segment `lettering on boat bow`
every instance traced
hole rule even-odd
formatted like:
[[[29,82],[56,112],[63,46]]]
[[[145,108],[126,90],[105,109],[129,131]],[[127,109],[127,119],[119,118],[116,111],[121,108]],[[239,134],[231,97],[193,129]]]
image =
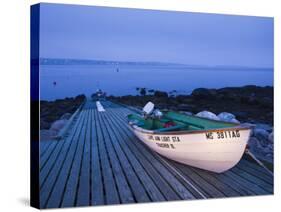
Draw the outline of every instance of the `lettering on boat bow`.
[[[156,141],[156,145],[159,147],[163,148],[176,149],[175,145],[172,143],[179,142],[180,142],[180,138],[177,136],[164,136],[152,135],[148,135],[148,140],[152,141]]]
[[[238,130],[224,130],[224,131],[208,132],[205,133],[206,138],[207,140],[218,139],[226,139],[239,138],[240,136],[240,131]]]
[[[148,135],[148,140],[155,141],[170,142],[180,142],[180,138],[177,136],[164,136],[152,135]]]

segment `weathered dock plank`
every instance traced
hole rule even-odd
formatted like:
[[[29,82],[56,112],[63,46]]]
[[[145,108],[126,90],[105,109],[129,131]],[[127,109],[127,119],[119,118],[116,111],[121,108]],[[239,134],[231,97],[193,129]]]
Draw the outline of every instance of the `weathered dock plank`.
[[[88,110],[88,120],[85,135],[85,140],[83,149],[81,167],[79,176],[78,188],[76,201],[76,205],[79,206],[86,206],[90,204],[90,170],[91,166],[90,163],[91,157],[90,159],[91,153],[91,136],[92,114],[92,110]]]
[[[250,174],[263,180],[271,185],[273,185],[273,176],[268,173],[265,169],[255,164],[251,163],[246,160],[241,160],[238,165],[237,167],[242,170],[249,173]]]
[[[115,181],[112,171],[110,162],[105,147],[105,141],[102,133],[101,126],[98,124],[96,125],[97,129],[97,133],[99,148],[100,155],[101,167],[103,179],[105,195],[105,204],[116,204],[120,203],[120,199],[117,191],[117,187]],[[95,109],[95,115],[97,122],[99,124],[97,112]]]
[[[49,178],[47,179],[49,180],[44,186],[40,192],[42,192],[42,202],[47,208],[54,207],[60,207],[68,177],[77,146],[78,141],[81,131],[83,125],[85,121],[86,115],[83,111],[80,116],[77,125],[76,129],[67,139],[67,144],[61,153],[59,158],[53,168]]]
[[[101,205],[105,204],[104,193],[104,189],[102,171],[100,159],[99,145],[98,141],[97,128],[97,122],[96,118],[95,113],[92,109],[91,111],[92,121],[92,132],[91,136],[92,140],[91,145],[91,180],[90,178],[91,186],[91,204],[94,205]]]
[[[54,140],[51,141],[52,147],[51,145],[49,146],[47,151],[45,154],[46,157],[42,156],[40,159],[40,186],[42,187],[46,178],[47,178],[50,171],[54,164],[57,163],[57,160],[63,147],[67,145],[69,142],[70,141],[65,138],[64,139]],[[75,132],[75,131],[76,130],[72,131]]]
[[[258,185],[263,189],[268,192],[271,193],[273,192],[273,188],[272,185],[269,184],[253,175],[250,174],[242,170],[237,167],[234,167],[233,169],[232,167],[232,171],[239,175],[245,179],[246,179],[250,182],[254,183]]]
[[[121,203],[131,203],[135,202],[134,199],[133,195],[131,191],[128,183],[126,180],[124,172],[120,164],[120,162],[115,152],[111,143],[111,139],[112,137],[108,132],[106,129],[106,124],[105,126],[104,120],[103,113],[97,112],[97,114],[102,133],[104,138],[105,148],[109,158],[113,174],[117,188]]]
[[[241,160],[237,166],[226,172],[218,174],[199,169],[175,162],[163,157],[152,151],[140,141],[136,137],[129,129],[127,125],[126,114],[139,112],[129,108],[107,101],[100,102],[106,111],[98,112],[95,102],[88,100],[77,114],[60,140],[41,143],[40,149],[40,196],[42,208],[49,208],[71,206],[78,206],[160,201],[170,200],[210,198],[273,194],[273,177],[256,164],[245,159]]]
[[[146,202],[150,201],[148,196],[146,192],[134,171],[132,166],[119,145],[117,138],[110,125],[110,121],[106,116],[105,114],[101,114],[102,117],[104,122],[104,127],[107,131],[109,137],[108,141],[109,139],[111,142],[112,147],[113,147],[119,162],[121,166],[127,181],[128,181],[130,190],[131,190],[134,198],[134,202]]]
[[[68,178],[61,206],[63,207],[67,207],[74,206],[75,204],[75,199],[78,186],[79,178],[81,167],[83,156],[83,152],[85,144],[85,138],[87,130],[87,125],[89,121],[89,110],[86,110],[86,121],[84,125],[83,123],[81,134],[79,138],[77,146],[72,163],[70,172]]]
[[[114,133],[117,139],[115,145],[117,145],[123,150],[125,155],[126,155],[128,162],[127,164],[129,169],[129,162],[131,167],[130,169],[134,170],[135,174],[132,171],[132,177],[133,179],[134,175],[137,177],[144,188],[152,201],[164,201],[165,199],[161,192],[150,177],[146,170],[139,161],[139,159],[131,150],[128,146],[124,141],[125,138],[124,138],[122,133],[118,130],[111,120],[108,121],[109,125]],[[143,191],[141,186],[135,186],[131,185],[131,186],[136,197],[139,195],[141,196],[144,191]],[[142,196],[141,198],[136,198],[137,200],[141,200]],[[133,182],[137,184],[140,182],[138,182]]]
[[[43,156],[50,146],[52,146],[53,143],[55,143],[51,140],[47,141],[41,141],[40,144],[40,158]]]
[[[53,152],[56,148],[59,143],[57,142],[51,141],[51,143],[49,147],[47,147],[49,148],[45,150],[43,154],[42,152],[42,156],[40,156],[40,169],[44,169],[43,168],[46,164],[46,163],[50,158],[53,153]]]

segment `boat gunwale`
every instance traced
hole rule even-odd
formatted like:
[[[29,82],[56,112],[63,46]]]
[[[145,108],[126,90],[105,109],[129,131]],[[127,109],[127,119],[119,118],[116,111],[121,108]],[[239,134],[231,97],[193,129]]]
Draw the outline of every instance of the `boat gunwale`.
[[[251,130],[252,128],[252,126],[244,126],[238,125],[234,127],[229,127],[213,129],[199,130],[190,130],[178,131],[174,131],[158,132],[154,130],[147,130],[140,127],[135,124],[129,123],[130,127],[134,130],[136,130],[143,133],[150,134],[168,135],[174,135],[193,134],[197,134],[209,132],[227,131],[230,130]]]
[[[221,123],[230,124],[234,126],[238,126],[242,124],[227,121],[221,120],[217,120],[204,117],[197,116],[188,114],[183,113],[185,112],[180,111],[166,110],[161,111],[164,113],[171,112],[178,113],[185,116],[194,117],[196,118],[205,120],[214,122]],[[139,114],[135,114],[139,116],[141,115]],[[129,115],[131,115],[130,113]]]
[[[237,126],[242,125],[237,123],[221,120],[217,120],[204,117],[197,116],[183,113],[184,112],[179,112],[170,110],[168,111],[163,111],[164,113],[171,112],[178,113],[185,116],[194,117],[200,119],[206,120],[214,122],[229,124],[234,125],[232,126]]]

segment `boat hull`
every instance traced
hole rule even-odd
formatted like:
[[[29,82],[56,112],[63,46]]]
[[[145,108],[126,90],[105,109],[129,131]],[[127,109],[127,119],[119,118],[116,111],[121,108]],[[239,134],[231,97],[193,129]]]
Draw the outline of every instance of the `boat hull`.
[[[145,130],[135,125],[131,126],[134,133],[138,138],[150,148],[160,154],[168,158],[181,163],[218,173],[220,173],[228,170],[235,166],[239,162],[243,155],[249,138],[251,129],[249,128],[234,128],[203,131],[182,133],[175,132],[165,133],[157,133],[153,131]]]

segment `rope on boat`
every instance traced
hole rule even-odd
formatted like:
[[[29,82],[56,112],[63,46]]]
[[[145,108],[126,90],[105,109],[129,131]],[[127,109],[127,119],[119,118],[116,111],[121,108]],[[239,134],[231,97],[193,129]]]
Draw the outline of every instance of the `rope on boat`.
[[[196,191],[203,199],[207,199],[207,197],[200,191],[189,181],[175,168],[171,165],[164,159],[159,155],[157,154],[155,154],[159,159],[160,160],[164,163],[171,169],[179,176],[181,177],[183,181],[184,181]]]
[[[271,171],[258,159],[256,157],[249,149],[246,149],[245,152],[247,154],[255,161],[266,170],[269,174],[273,176],[273,172]]]

